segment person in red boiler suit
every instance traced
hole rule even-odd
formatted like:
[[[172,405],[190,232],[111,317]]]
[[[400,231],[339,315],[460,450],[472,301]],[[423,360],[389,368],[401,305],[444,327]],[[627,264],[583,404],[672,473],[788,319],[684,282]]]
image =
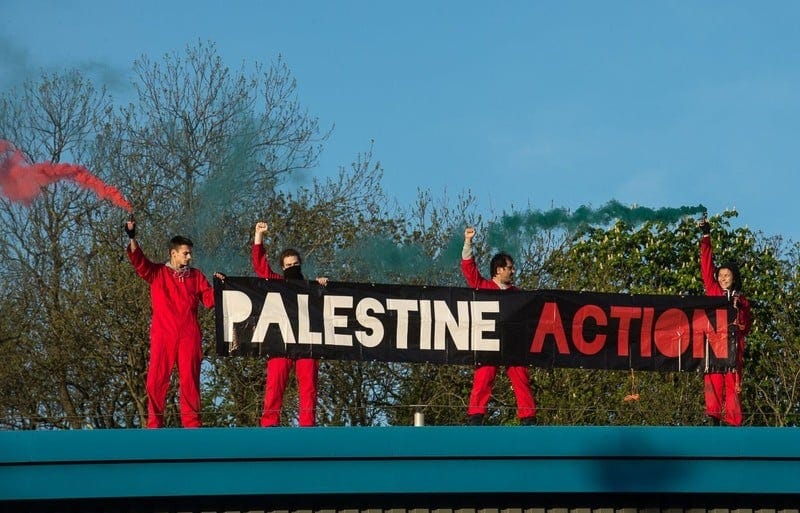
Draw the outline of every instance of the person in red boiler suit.
[[[726,296],[737,311],[736,324],[738,328],[737,335],[736,364],[735,368],[722,370],[706,369],[704,377],[704,392],[706,407],[706,414],[715,426],[723,421],[732,426],[742,425],[741,394],[741,383],[745,337],[749,333],[752,323],[750,304],[747,298],[741,294],[741,283],[738,266],[732,263],[726,263],[715,269],[713,262],[713,253],[710,235],[710,225],[704,217],[698,224],[702,232],[700,244],[700,269],[707,296]]]
[[[318,360],[311,358],[300,358],[294,359],[283,356],[271,356],[267,359],[263,412],[260,422],[261,427],[273,427],[279,425],[281,408],[284,394],[292,367],[294,367],[298,385],[299,403],[299,417],[298,422],[301,427],[315,427],[317,394]],[[298,252],[290,247],[281,253],[279,260],[283,275],[273,272],[266,257],[263,240],[268,231],[268,225],[264,222],[258,222],[255,227],[254,241],[252,249],[252,260],[255,271],[259,277],[269,280],[297,279],[304,280],[301,269],[302,260]],[[318,277],[316,281],[324,287],[328,282],[327,277]]]
[[[483,278],[478,269],[473,255],[472,241],[476,233],[474,227],[467,227],[465,231],[465,238],[462,252],[461,269],[469,287],[476,289],[518,290],[513,284],[514,262],[511,256],[505,253],[499,253],[493,257],[490,263],[491,279]],[[481,425],[484,421],[498,367],[491,365],[480,365],[475,368],[468,410],[468,421],[470,425]],[[511,382],[517,403],[517,415],[522,425],[536,425],[536,404],[530,384],[528,368],[524,366],[510,366],[505,370]]]
[[[199,302],[209,309],[215,305],[213,289],[202,272],[191,267],[193,243],[190,239],[180,236],[173,237],[170,242],[169,261],[165,263],[154,263],[145,256],[135,239],[136,223],[129,219],[124,228],[130,240],[127,246],[127,254],[137,274],[150,285],[152,320],[150,332],[150,358],[146,383],[148,402],[147,428],[159,428],[164,426],[164,409],[172,371],[177,362],[179,377],[180,414],[182,427],[201,427],[200,369],[202,357],[201,332],[197,317]],[[215,273],[216,278],[223,279],[223,275]]]

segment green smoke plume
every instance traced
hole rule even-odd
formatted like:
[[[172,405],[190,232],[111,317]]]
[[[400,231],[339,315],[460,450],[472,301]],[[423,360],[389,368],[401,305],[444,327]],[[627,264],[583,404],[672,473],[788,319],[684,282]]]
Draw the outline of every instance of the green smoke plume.
[[[458,229],[443,245],[437,253],[431,256],[418,244],[411,243],[403,244],[386,237],[375,236],[363,239],[356,245],[340,250],[336,256],[337,265],[342,269],[352,269],[357,276],[356,280],[380,283],[406,283],[410,281],[443,285],[464,285],[459,270],[463,240],[463,229]],[[562,207],[546,211],[532,210],[504,215],[498,219],[490,222],[486,231],[486,241],[491,251],[503,250],[519,258],[521,248],[527,240],[544,230],[562,229],[571,232],[590,226],[606,226],[618,220],[634,225],[650,221],[669,223],[676,222],[686,216],[703,213],[707,210],[703,205],[653,209],[639,206],[626,207],[614,199],[596,210],[584,205],[572,212]]]
[[[702,204],[695,206],[667,207],[656,209],[639,206],[628,207],[615,200],[611,201],[596,209],[583,205],[573,211],[563,208],[552,209],[547,211],[533,210],[503,215],[499,221],[490,223],[488,233],[487,241],[491,247],[513,252],[520,246],[520,238],[544,230],[562,229],[571,232],[590,226],[606,226],[618,220],[633,225],[649,222],[674,223],[687,216],[703,213],[707,210]]]
[[[254,170],[259,168],[254,139],[255,130],[253,119],[242,118],[239,129],[220,145],[221,150],[215,156],[215,161],[209,163],[207,176],[197,184],[195,200],[178,227],[178,232],[191,234],[195,239],[195,264],[208,276],[217,270],[234,276],[252,272],[247,245],[249,230],[249,222],[243,228],[242,220],[250,220],[252,213],[247,208],[252,204],[241,199],[242,191],[252,191]]]
[[[420,244],[412,243],[402,244],[394,241],[388,237],[372,236],[361,241],[356,245],[340,250],[335,258],[341,268],[352,268],[357,276],[357,280],[378,283],[409,283],[409,280],[420,283],[459,285],[458,273],[463,237],[462,232],[452,236],[441,249],[431,256]]]

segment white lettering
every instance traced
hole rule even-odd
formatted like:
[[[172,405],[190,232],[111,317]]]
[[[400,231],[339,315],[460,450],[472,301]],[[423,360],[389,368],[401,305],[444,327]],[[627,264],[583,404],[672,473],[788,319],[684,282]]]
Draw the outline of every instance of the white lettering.
[[[325,342],[326,345],[342,346],[353,346],[352,336],[345,334],[337,334],[334,329],[338,327],[342,328],[347,327],[348,316],[344,315],[336,315],[336,308],[345,308],[352,309],[353,305],[353,297],[349,296],[342,296],[326,295],[324,298],[323,315]]]
[[[470,329],[469,302],[461,301],[457,302],[458,316],[457,320],[449,309],[446,301],[439,300],[434,302],[434,312],[436,321],[435,325],[434,346],[435,350],[445,350],[445,334],[449,331],[458,350],[469,350],[469,345]]]
[[[382,322],[377,318],[369,315],[369,312],[385,313],[384,307],[377,299],[371,298],[365,298],[358,303],[355,312],[356,319],[361,326],[371,331],[371,335],[364,330],[355,330],[355,338],[364,346],[369,347],[376,347],[381,343],[384,337],[384,328]]]
[[[263,307],[253,334],[252,342],[257,343],[263,343],[270,324],[275,323],[279,327],[284,344],[295,344],[296,340],[280,293],[275,292],[271,292],[266,295]]]
[[[309,344],[322,345],[322,333],[318,332],[311,332],[310,327],[309,309],[308,302],[309,296],[305,294],[300,294],[297,296],[298,310],[298,339],[300,344]]]
[[[387,309],[397,311],[397,326],[396,337],[397,335],[396,347],[400,349],[408,349],[408,315],[410,311],[418,311],[417,300],[391,299],[387,299]]]
[[[496,352],[500,350],[499,343],[499,339],[489,338],[483,338],[483,332],[496,331],[496,321],[491,319],[484,319],[483,313],[495,313],[499,312],[499,301],[471,302],[472,330],[472,350],[477,351],[492,351]]]
[[[241,291],[227,290],[223,290],[222,293],[224,332],[224,342],[229,343],[234,342],[233,324],[244,321],[249,317],[252,311],[252,303],[248,295]]]
[[[426,300],[419,300],[420,324],[420,349],[425,350],[431,350],[431,339],[432,323],[431,306],[430,301]]]

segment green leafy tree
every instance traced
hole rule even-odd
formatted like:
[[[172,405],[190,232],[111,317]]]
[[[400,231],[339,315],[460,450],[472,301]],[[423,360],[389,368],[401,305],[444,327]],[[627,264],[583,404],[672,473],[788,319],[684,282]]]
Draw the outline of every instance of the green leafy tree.
[[[361,266],[337,257],[338,248],[353,246],[361,238],[367,238],[396,224],[385,210],[386,200],[380,188],[381,165],[373,161],[372,151],[357,156],[349,169],[341,169],[336,179],[313,180],[309,187],[300,187],[291,193],[276,192],[269,204],[261,206],[250,215],[247,225],[251,229],[259,219],[269,223],[269,232],[265,244],[270,265],[277,266],[279,253],[288,247],[296,248],[304,257],[304,273],[307,277],[326,276],[333,281],[360,281],[363,275]],[[380,376],[386,372],[382,365],[357,362],[331,361],[321,363],[319,382],[319,416],[321,424],[344,425],[373,425],[381,422],[382,414],[377,410],[381,400],[375,393],[386,380]],[[265,364],[263,359],[216,357],[211,355],[210,360],[214,369],[208,380],[214,406],[208,405],[219,417],[222,424],[257,425],[261,414],[264,390]],[[292,424],[297,417],[297,397],[296,380],[290,379],[284,398],[282,424]],[[246,251],[249,256],[253,236],[248,236]],[[248,270],[244,275],[252,275],[248,260]]]
[[[685,218],[673,224],[662,222],[647,222],[638,227],[619,222],[607,229],[589,228],[575,234],[574,243],[564,253],[554,253],[548,265],[548,272],[557,288],[635,294],[704,294],[699,268],[698,230],[694,219]],[[747,424],[771,424],[776,423],[777,410],[791,414],[797,399],[779,400],[774,384],[792,382],[797,367],[784,361],[776,362],[769,348],[779,345],[783,353],[792,354],[796,343],[790,321],[777,305],[784,304],[794,296],[794,280],[790,270],[795,268],[796,255],[789,253],[788,260],[778,257],[784,249],[779,239],[765,237],[746,228],[731,228],[730,221],[737,213],[727,211],[710,219],[716,262],[737,261],[741,265],[745,292],[754,302],[755,326],[748,339],[745,361],[743,401]],[[534,378],[545,418],[555,423],[578,424],[635,424],[696,425],[704,422],[704,405],[702,397],[702,377],[699,373],[604,372],[569,369],[536,370]],[[640,395],[637,401],[624,401],[634,391]],[[772,397],[776,405],[769,408],[765,396]]]
[[[578,229],[505,230],[500,240],[489,235],[510,217],[489,218],[477,210],[472,195],[438,198],[424,189],[410,208],[397,207],[381,188],[382,169],[369,148],[330,180],[313,176],[328,132],[300,105],[294,78],[284,60],[233,71],[219,57],[213,44],[200,43],[156,61],[143,57],[134,64],[136,101],[115,111],[112,98],[77,71],[46,74],[0,96],[0,138],[11,140],[34,161],[82,163],[104,180],[121,188],[134,207],[142,247],[153,261],[167,257],[166,242],[177,232],[195,239],[197,263],[208,274],[253,275],[249,259],[253,225],[260,219],[269,223],[268,257],[273,264],[284,247],[295,247],[303,253],[305,273],[342,281],[464,286],[458,266],[465,225],[477,225],[476,256],[482,270],[497,250],[512,251],[517,265],[517,285],[524,289],[553,288],[633,294],[704,294],[698,263],[698,231],[693,218]],[[0,406],[3,427],[11,429],[138,427],[146,418],[145,378],[149,353],[149,290],[127,263],[121,226],[127,214],[69,181],[47,186],[29,207],[0,198],[0,272],[5,284],[0,301]],[[731,226],[735,211],[710,217],[717,261],[734,260],[740,263],[745,292],[754,304],[755,323],[746,345],[743,397],[746,424],[786,426],[800,422],[800,318],[797,286],[800,248],[778,237]],[[472,366],[323,361],[319,381],[319,420],[322,425],[409,425],[420,410],[430,425],[462,424],[472,380]],[[704,422],[701,374],[675,373],[532,369],[532,380],[543,424],[694,425]],[[212,314],[200,314],[204,335],[203,390],[204,423],[215,426],[254,426],[261,414],[265,371],[263,359],[217,356]],[[498,375],[488,424],[515,424],[515,400],[506,376]],[[292,380],[285,401],[283,424],[291,424],[297,416],[296,388]],[[173,385],[167,407],[167,425],[178,425],[177,390]]]
[[[125,396],[126,392],[113,372],[104,364],[110,327],[101,323],[96,308],[104,291],[101,285],[88,279],[87,270],[114,260],[113,251],[108,243],[108,218],[113,208],[106,202],[100,202],[93,193],[67,181],[46,187],[28,208],[4,199],[0,200],[0,253],[7,290],[5,300],[17,314],[9,318],[18,320],[19,334],[3,345],[0,381],[13,387],[25,387],[19,394],[3,394],[3,410],[11,414],[10,426],[21,428],[53,427],[70,428],[89,426],[114,425],[114,419],[104,413],[108,396]],[[111,100],[103,90],[96,88],[78,72],[43,75],[38,82],[30,81],[0,98],[0,132],[3,138],[10,139],[34,162],[83,162],[93,169],[98,167],[92,157],[94,133],[110,119]]]

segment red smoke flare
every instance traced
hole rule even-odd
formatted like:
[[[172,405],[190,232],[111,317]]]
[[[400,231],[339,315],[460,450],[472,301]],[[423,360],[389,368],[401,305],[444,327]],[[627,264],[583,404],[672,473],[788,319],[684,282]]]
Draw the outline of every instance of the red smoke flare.
[[[10,200],[30,205],[34,198],[40,194],[41,188],[55,182],[66,179],[72,180],[80,186],[92,190],[102,199],[108,199],[114,204],[130,212],[133,208],[118,189],[105,183],[83,166],[73,164],[42,162],[44,163],[30,163],[22,152],[17,149],[8,141],[0,140],[0,192]]]

